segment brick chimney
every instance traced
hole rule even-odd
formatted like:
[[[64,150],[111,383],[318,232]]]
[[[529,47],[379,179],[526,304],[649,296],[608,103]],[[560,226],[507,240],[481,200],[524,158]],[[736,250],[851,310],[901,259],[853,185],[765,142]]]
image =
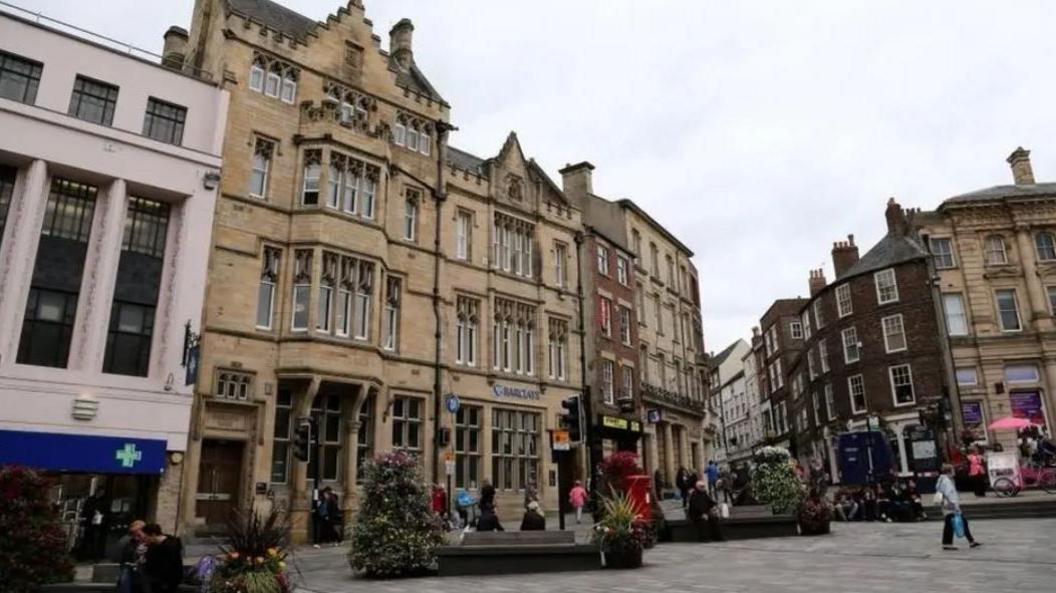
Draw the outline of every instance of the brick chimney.
[[[808,280],[810,296],[813,297],[824,289],[827,284],[823,269],[819,268],[814,270],[809,270],[809,282]]]
[[[558,172],[562,175],[562,190],[573,199],[577,199],[593,193],[592,188],[592,172],[595,167],[586,160],[577,164],[567,165]]]
[[[900,236],[905,236],[909,234],[909,222],[905,212],[892,196],[887,203],[885,214],[888,230],[888,234]]]
[[[1015,185],[1034,185],[1035,181],[1030,160],[1030,151],[1020,146],[1007,158],[1007,162],[1011,165]]]
[[[859,260],[859,251],[854,242],[854,235],[849,233],[847,242],[838,241],[833,243],[832,254],[835,275],[838,279]]]
[[[390,37],[389,52],[403,70],[409,70],[413,61],[412,40],[414,28],[412,20],[405,18],[397,22],[390,31]]]

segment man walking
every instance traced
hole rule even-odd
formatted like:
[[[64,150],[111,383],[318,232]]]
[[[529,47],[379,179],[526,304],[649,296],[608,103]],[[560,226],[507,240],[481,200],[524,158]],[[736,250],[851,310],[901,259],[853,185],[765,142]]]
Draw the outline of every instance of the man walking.
[[[942,499],[942,508],[944,515],[944,526],[942,538],[943,550],[957,550],[958,548],[953,545],[954,527],[955,518],[959,518],[963,525],[964,535],[972,549],[982,545],[973,538],[970,531],[968,521],[964,516],[961,509],[958,492],[954,483],[955,470],[951,464],[945,463],[942,467],[942,474],[936,484],[936,492]]]
[[[714,460],[710,460],[707,469],[707,475],[709,492],[713,499],[717,499],[718,495],[717,488],[717,484],[719,479],[720,473],[718,464]]]

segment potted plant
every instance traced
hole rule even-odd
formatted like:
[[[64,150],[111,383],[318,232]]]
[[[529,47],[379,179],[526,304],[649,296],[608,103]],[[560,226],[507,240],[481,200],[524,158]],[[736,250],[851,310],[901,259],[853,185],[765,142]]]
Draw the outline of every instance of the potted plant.
[[[227,523],[227,544],[220,546],[220,554],[209,578],[209,592],[214,593],[288,593],[292,590],[285,560],[287,555],[286,549],[289,539],[289,528],[282,516],[274,508],[265,516],[251,509],[247,511],[235,512]]]
[[[605,516],[604,496],[602,492],[611,491],[628,495],[630,488],[630,477],[647,475],[640,465],[637,453],[621,451],[612,454],[601,462],[598,467],[599,478],[592,494],[593,513],[595,522],[600,522]],[[651,520],[643,521],[646,532],[645,549],[651,549],[666,531],[666,519],[658,500],[650,494],[648,514],[644,509],[638,509],[639,514],[651,516]]]
[[[400,450],[380,456],[366,465],[364,478],[363,495],[352,533],[349,562],[352,569],[372,578],[389,578],[424,574],[435,565],[437,550],[444,542],[443,528],[439,520],[433,516],[428,492],[420,477],[416,458]]]
[[[803,487],[793,468],[788,450],[780,447],[767,446],[760,449],[753,455],[756,466],[751,477],[752,491],[759,502],[770,506],[774,514],[793,513],[798,507],[803,495]]]
[[[833,512],[831,504],[822,496],[813,495],[805,498],[797,510],[797,521],[801,535],[818,535],[830,533],[830,526]]]
[[[41,584],[73,580],[74,566],[66,549],[67,537],[58,517],[58,513],[49,496],[50,481],[35,471],[26,468],[13,466],[0,466],[0,535],[0,585],[4,592],[25,593],[38,590]]]
[[[600,499],[604,512],[600,521],[594,526],[593,537],[601,551],[604,566],[608,568],[639,568],[642,564],[642,555],[648,539],[648,526],[639,513],[635,504],[625,493],[610,489],[610,496]]]

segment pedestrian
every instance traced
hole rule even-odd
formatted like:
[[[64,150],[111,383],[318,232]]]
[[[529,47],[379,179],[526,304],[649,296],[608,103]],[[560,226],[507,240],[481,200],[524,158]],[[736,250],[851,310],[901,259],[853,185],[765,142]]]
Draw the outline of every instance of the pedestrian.
[[[841,521],[848,522],[854,520],[858,510],[858,505],[855,501],[851,499],[845,491],[840,491],[837,495],[834,504],[834,513]]]
[[[337,494],[331,490],[326,496],[327,510],[327,517],[329,529],[330,542],[336,546],[342,544],[344,531],[343,518]]]
[[[144,565],[145,582],[150,593],[176,593],[183,579],[182,543],[178,537],[164,534],[159,524],[153,523],[143,527],[142,531],[148,543]]]
[[[333,490],[329,487],[325,487],[319,494],[316,501],[314,517],[316,528],[315,540],[313,547],[318,549],[324,544],[329,544],[334,540],[332,532],[332,524],[330,514],[331,507],[329,498],[329,494]]]
[[[106,545],[109,506],[107,502],[105,489],[99,488],[89,497],[85,501],[82,506],[81,515],[84,525],[79,557],[83,560],[96,561],[103,557]]]
[[[495,507],[495,503],[494,500],[496,493],[494,486],[488,481],[484,481],[482,485],[479,504],[479,507],[482,514],[489,509],[494,511]]]
[[[575,511],[576,521],[577,525],[581,523],[583,509],[588,499],[588,492],[584,489],[580,480],[576,480],[572,488],[569,493],[569,502]]]
[[[656,497],[657,501],[663,500],[664,481],[662,472],[658,467],[654,472],[653,478]]]
[[[533,500],[528,504],[527,509],[524,514],[520,528],[521,531],[544,531],[546,527],[545,517],[541,514],[538,502]]]
[[[448,515],[448,503],[446,491],[442,485],[438,484],[433,485],[431,500],[431,506],[433,513],[441,519],[446,520]]]
[[[686,516],[697,528],[698,541],[724,541],[719,522],[719,517],[716,511],[717,503],[708,495],[706,482],[702,481],[697,481],[689,497]],[[704,537],[706,527],[708,538]]]
[[[875,487],[871,485],[864,486],[862,494],[862,504],[863,520],[871,522],[877,520],[878,516],[878,507]]]
[[[689,491],[692,486],[689,480],[689,473],[684,466],[678,469],[676,473],[676,486],[679,491],[683,509],[686,508],[688,500]]]
[[[713,499],[717,499],[718,496],[717,487],[720,476],[720,472],[718,464],[714,460],[710,460],[707,469],[707,475],[709,490]]]
[[[986,497],[987,481],[985,464],[981,448],[977,447],[968,455],[969,471],[969,479],[972,484],[973,490],[976,497]]]
[[[481,509],[481,516],[478,518],[476,526],[476,531],[480,532],[501,531],[505,531],[496,514],[494,506]]]
[[[524,508],[527,509],[531,502],[537,502],[538,500],[537,488],[534,480],[530,480],[524,487]]]
[[[941,498],[941,505],[944,515],[944,525],[942,539],[943,550],[958,550],[953,544],[955,518],[959,518],[963,526],[964,535],[972,549],[982,545],[974,539],[970,531],[968,521],[962,511],[957,490],[954,481],[955,470],[951,464],[945,463],[942,467],[942,472],[936,484],[936,498]]]
[[[146,524],[143,520],[135,520],[130,523],[127,535],[123,536],[119,542],[120,555],[118,559],[119,567],[118,593],[139,593],[144,591],[142,568],[144,563],[148,544],[147,539],[142,530]]]

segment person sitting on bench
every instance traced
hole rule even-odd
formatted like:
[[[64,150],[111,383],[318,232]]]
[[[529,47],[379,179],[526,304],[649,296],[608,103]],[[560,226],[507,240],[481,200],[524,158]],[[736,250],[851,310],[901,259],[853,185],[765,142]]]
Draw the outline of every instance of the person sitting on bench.
[[[709,496],[706,482],[698,481],[689,497],[687,513],[687,518],[697,526],[698,540],[725,541],[720,528],[718,515],[716,511],[717,503]],[[709,534],[708,539],[704,537],[705,522]]]
[[[529,503],[526,511],[524,514],[520,528],[521,531],[544,531],[546,528],[546,522],[545,518],[540,512],[540,508],[538,502],[533,500]]]

